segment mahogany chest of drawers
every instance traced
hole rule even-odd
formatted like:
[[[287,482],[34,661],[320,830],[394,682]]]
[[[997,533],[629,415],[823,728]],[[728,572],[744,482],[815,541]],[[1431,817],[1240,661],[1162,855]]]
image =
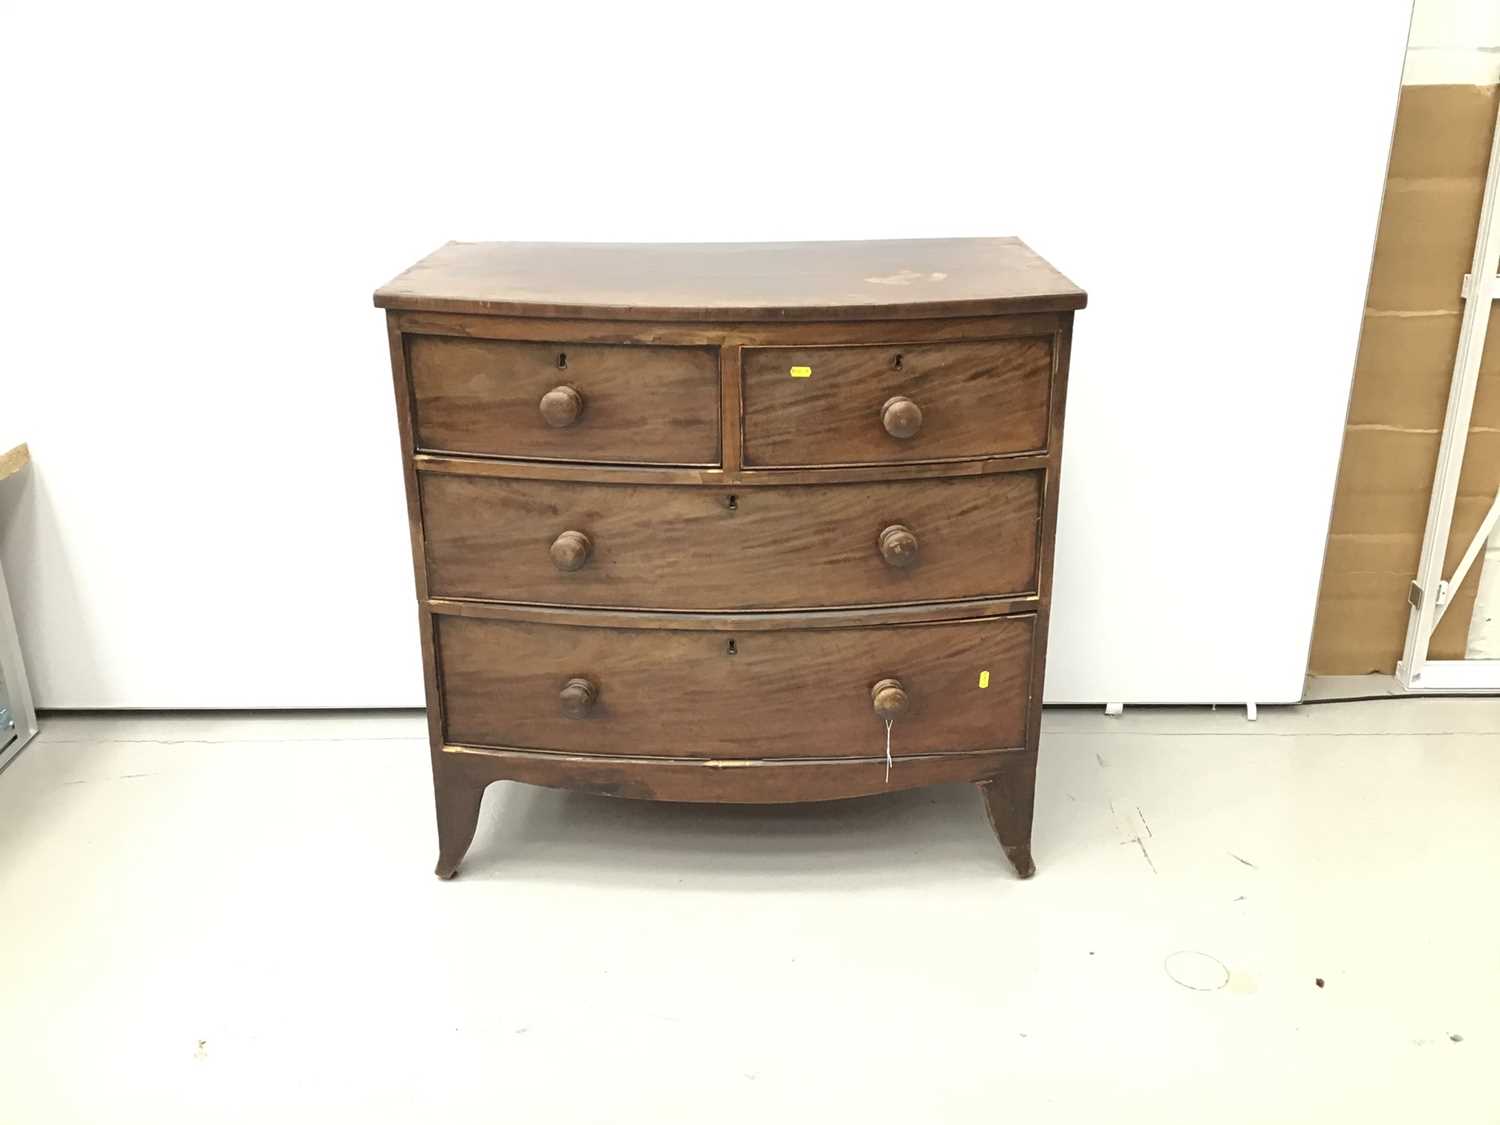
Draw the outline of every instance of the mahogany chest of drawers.
[[[449,243],[379,290],[374,300],[387,311],[420,618],[439,840],[438,875],[452,876],[474,836],[483,789],[501,778],[626,797],[713,802],[781,802],[851,797],[940,782],[977,782],[997,837],[1021,876],[1033,874],[1030,840],[1071,322],[1086,295],[1015,238],[837,243],[684,245]]]

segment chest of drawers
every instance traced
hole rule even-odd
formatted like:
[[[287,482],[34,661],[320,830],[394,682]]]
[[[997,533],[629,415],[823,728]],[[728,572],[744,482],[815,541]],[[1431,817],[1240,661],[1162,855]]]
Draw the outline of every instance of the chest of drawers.
[[[1030,840],[1072,314],[1086,295],[1015,238],[885,242],[688,245],[449,243],[375,293],[387,316],[411,529],[439,836],[438,875],[452,876],[473,839],[484,787],[503,779],[640,799],[748,803],[837,799],[943,782],[976,782],[998,839],[1021,876],[1033,874]]]

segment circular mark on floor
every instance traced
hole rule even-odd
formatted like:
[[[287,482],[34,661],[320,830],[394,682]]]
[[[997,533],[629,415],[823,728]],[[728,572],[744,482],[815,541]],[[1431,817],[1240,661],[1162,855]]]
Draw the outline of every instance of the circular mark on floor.
[[[1163,967],[1169,977],[1182,986],[1196,991],[1212,991],[1224,988],[1230,980],[1230,973],[1226,966],[1216,958],[1203,952],[1183,950],[1168,955],[1163,963]]]

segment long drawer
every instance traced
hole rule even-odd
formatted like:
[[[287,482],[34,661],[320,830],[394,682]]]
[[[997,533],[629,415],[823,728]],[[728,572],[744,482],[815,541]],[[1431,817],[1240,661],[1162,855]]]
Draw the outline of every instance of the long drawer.
[[[746,466],[771,468],[967,460],[1044,451],[1047,445],[1050,393],[1054,356],[1051,336],[912,345],[747,348],[742,352],[744,457]]]
[[[560,461],[708,466],[720,463],[718,349],[707,347],[542,343],[413,336],[407,343],[417,449],[427,451]]]
[[[583,607],[720,611],[837,607],[935,602],[1030,593],[1035,590],[1043,475],[1027,471],[1007,474],[875,483],[744,487],[615,485],[421,473],[421,492],[429,590],[433,596]]]
[[[434,622],[447,743],[609,755],[733,759],[882,757],[887,733],[877,702],[889,714],[901,703],[890,730],[892,757],[1024,746],[1035,615],[933,623],[850,627],[792,627],[778,631],[636,628],[506,621],[439,615]]]

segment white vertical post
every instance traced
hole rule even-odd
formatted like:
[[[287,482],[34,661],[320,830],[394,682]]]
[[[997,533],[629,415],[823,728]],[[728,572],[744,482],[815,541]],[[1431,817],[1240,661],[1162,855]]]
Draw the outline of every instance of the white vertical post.
[[[14,722],[15,738],[6,742],[4,732],[0,728],[0,769],[4,768],[37,731],[37,720],[21,652],[17,628],[2,567],[0,569],[0,688],[0,701],[6,705]],[[11,449],[0,443],[0,481],[18,472],[29,462],[29,449],[23,442]]]
[[[4,767],[38,731],[37,719],[21,654],[17,629],[2,568],[0,570],[0,677],[4,690],[0,697],[6,701],[15,725],[16,739],[7,745],[0,738],[0,768]]]

